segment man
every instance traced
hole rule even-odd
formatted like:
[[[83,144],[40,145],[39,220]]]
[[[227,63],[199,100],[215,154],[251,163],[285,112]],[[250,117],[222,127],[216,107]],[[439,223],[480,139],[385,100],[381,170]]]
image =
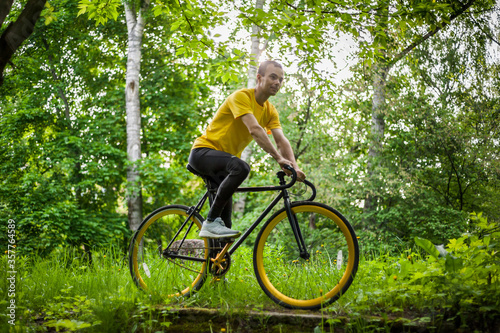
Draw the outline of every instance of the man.
[[[305,175],[298,167],[290,144],[282,131],[277,110],[267,99],[271,96],[276,95],[282,84],[284,77],[282,66],[278,62],[272,61],[265,61],[259,67],[257,75],[257,83],[255,89],[241,89],[229,96],[218,110],[204,134],[195,140],[189,158],[189,164],[200,174],[209,176],[218,182],[218,190],[207,217],[202,226],[199,236],[209,238],[235,237],[240,235],[239,231],[231,230],[232,195],[249,174],[250,168],[248,164],[240,159],[242,150],[254,139],[261,148],[272,156],[286,173],[291,173],[283,167],[288,164],[295,169],[299,180],[305,180]],[[272,144],[268,134],[272,134],[277,147]]]

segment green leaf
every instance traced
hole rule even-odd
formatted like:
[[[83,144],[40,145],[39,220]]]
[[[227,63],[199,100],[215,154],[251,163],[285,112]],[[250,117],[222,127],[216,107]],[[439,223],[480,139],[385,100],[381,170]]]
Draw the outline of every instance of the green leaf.
[[[163,12],[163,6],[159,5],[158,5],[153,8],[153,13],[155,17],[156,17],[162,14]]]
[[[344,13],[341,15],[341,19],[346,22],[349,23],[353,22],[352,21],[352,16],[346,13]]]
[[[419,237],[415,237],[415,243],[422,248],[428,253],[432,256],[437,259],[439,256],[439,252],[436,248],[433,243],[426,239],[421,238]]]
[[[463,266],[463,260],[459,258],[456,258],[448,254],[446,257],[445,263],[445,267],[447,271],[452,272],[454,272],[461,269]]]
[[[171,26],[170,31],[174,31],[178,29],[182,22],[179,20],[177,21],[175,21]]]
[[[111,10],[111,14],[114,20],[118,20],[117,19],[119,15],[119,14],[116,8],[114,8]]]
[[[79,16],[85,13],[86,12],[86,8],[88,7],[81,5],[78,7],[81,8],[79,12],[78,11],[77,16]]]

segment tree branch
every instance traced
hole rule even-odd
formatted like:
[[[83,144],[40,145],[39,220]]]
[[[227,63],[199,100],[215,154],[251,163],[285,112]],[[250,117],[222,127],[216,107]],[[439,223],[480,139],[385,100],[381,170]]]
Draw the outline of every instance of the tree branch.
[[[479,23],[470,15],[470,17],[475,24],[489,39],[495,43],[500,46],[500,42],[497,40],[490,34],[487,31],[483,30]]]
[[[130,4],[126,1],[124,1],[125,12],[127,27],[129,37],[130,36],[134,29],[136,24],[137,24],[137,16],[135,10],[135,5],[133,2]]]
[[[465,12],[469,8],[471,7],[475,0],[470,0],[457,10],[454,14],[449,17],[448,22],[442,20],[441,24],[434,29],[430,31],[419,39],[411,44],[406,48],[398,54],[389,62],[389,66],[391,66],[405,56],[411,51],[415,48],[434,35],[444,28],[449,25],[450,22]]]
[[[0,3],[0,27],[1,27],[5,19],[9,13],[11,9],[13,2],[13,0],[5,0],[1,2]]]
[[[143,31],[146,23],[145,21],[146,19],[146,14],[149,8],[151,1],[152,0],[143,0],[142,3],[141,7],[139,11],[137,22],[137,23],[140,27]]]
[[[35,25],[45,5],[46,0],[29,0],[21,13],[15,22],[11,22],[0,38],[0,85],[3,85],[3,72],[7,64],[15,52],[28,37],[33,33]]]
[[[212,49],[212,47],[207,43],[201,39],[197,37],[193,27],[190,20],[189,19],[186,15],[183,8],[181,3],[180,0],[177,0],[182,12],[182,14],[184,18],[188,24],[192,33],[192,36],[199,42],[209,49]],[[227,56],[219,50],[215,50],[215,52],[221,56],[226,59],[228,59],[228,56]]]

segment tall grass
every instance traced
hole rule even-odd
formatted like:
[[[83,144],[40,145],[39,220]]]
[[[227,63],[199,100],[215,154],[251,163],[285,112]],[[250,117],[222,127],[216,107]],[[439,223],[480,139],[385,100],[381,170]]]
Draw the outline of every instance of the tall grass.
[[[16,302],[18,306],[16,313],[16,331],[29,331],[39,326],[80,328],[85,327],[94,327],[96,331],[112,331],[112,327],[121,327],[127,319],[123,314],[130,312],[145,296],[137,291],[129,276],[128,269],[123,254],[111,250],[94,253],[92,266],[88,264],[76,250],[62,250],[53,252],[48,258],[17,258]],[[14,328],[3,320],[0,327],[2,331],[8,331]],[[1,265],[6,266],[6,256],[1,258]],[[2,276],[2,292],[5,293],[4,277]]]
[[[251,255],[251,250],[243,247],[232,258],[233,264],[227,275],[217,278],[210,277],[200,291],[191,298],[170,299],[155,295],[149,295],[136,287],[130,276],[127,259],[124,254],[111,250],[94,252],[92,266],[83,260],[80,252],[73,249],[54,251],[48,258],[17,258],[18,269],[16,287],[16,300],[18,307],[16,313],[16,327],[9,326],[5,312],[7,301],[2,301],[0,332],[28,332],[40,330],[45,327],[74,331],[79,330],[95,332],[147,331],[147,327],[161,325],[160,320],[152,319],[153,314],[160,306],[183,307],[202,307],[217,308],[226,313],[240,309],[262,309],[263,305],[274,306],[261,290],[254,277]],[[0,274],[2,295],[6,295],[6,272],[2,269]],[[7,266],[7,257],[3,255],[0,259],[1,268]]]
[[[170,325],[170,319],[166,319],[165,309],[183,307],[215,308],[224,313],[239,313],[250,310],[257,311],[279,310],[283,309],[268,298],[260,288],[254,274],[252,260],[252,248],[241,247],[232,257],[231,268],[227,274],[218,278],[209,277],[200,291],[190,298],[169,299],[159,296],[151,296],[137,289],[130,276],[125,254],[111,250],[94,252],[92,266],[82,259],[80,252],[69,249],[56,251],[48,258],[17,258],[16,300],[18,304],[15,327],[8,324],[5,310],[7,304],[5,300],[1,302],[0,317],[0,332],[31,332],[49,330],[96,332],[150,332],[160,331]],[[453,288],[440,289],[440,285],[428,286],[439,279],[439,272],[428,271],[437,269],[435,263],[429,264],[429,259],[414,251],[408,249],[397,256],[382,253],[368,257],[362,255],[356,278],[347,293],[331,306],[323,310],[325,322],[345,324],[331,317],[339,315],[355,318],[372,315],[393,319],[402,318],[407,321],[423,321],[433,325],[438,321],[467,321],[457,313],[460,309],[452,298]],[[7,288],[5,269],[0,269],[0,290],[5,296]],[[484,308],[480,311],[498,315],[498,310]],[[0,260],[1,267],[7,267],[7,258],[3,255]],[[419,281],[417,277],[423,274],[430,275],[429,279]],[[466,328],[467,322],[458,324]],[[352,321],[357,325],[361,325],[359,321]]]

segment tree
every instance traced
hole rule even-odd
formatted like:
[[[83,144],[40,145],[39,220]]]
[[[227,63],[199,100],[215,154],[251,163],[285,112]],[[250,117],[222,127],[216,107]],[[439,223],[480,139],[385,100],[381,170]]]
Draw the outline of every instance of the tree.
[[[150,0],[145,0],[140,2],[140,7],[137,13],[135,2],[124,2],[128,34],[127,59],[127,71],[126,78],[125,95],[127,118],[127,151],[128,159],[131,164],[128,168],[127,173],[127,180],[130,186],[128,196],[127,195],[129,224],[131,230],[136,231],[142,221],[142,194],[141,185],[139,179],[139,174],[134,164],[141,158],[141,116],[139,92],[140,92],[140,84],[139,80],[141,59],[141,51],[142,41],[145,25],[145,20],[150,4]]]
[[[248,66],[247,83],[246,87],[250,89],[255,87],[256,85],[257,65],[260,57],[265,48],[261,48],[261,38],[260,36],[261,28],[255,24],[253,24],[252,27],[250,61]],[[241,193],[238,197],[234,204],[234,213],[244,213],[247,195],[247,193]],[[245,162],[249,162],[250,158],[252,154],[252,145],[248,145],[244,150],[241,157]],[[256,0],[255,6],[256,10],[263,10],[264,4],[264,0]]]
[[[415,152],[419,167],[409,161],[408,165],[423,173],[417,172],[419,181],[441,197],[447,206],[455,210],[468,212],[481,211],[495,219],[499,218],[497,211],[489,209],[498,201],[498,196],[490,191],[498,186],[498,162],[499,149],[495,143],[499,127],[498,72],[500,64],[498,58],[492,57],[488,48],[489,40],[486,35],[470,38],[470,26],[465,21],[446,37],[436,38],[430,43],[417,49],[410,62],[418,87],[413,93],[419,98],[427,96],[427,102],[423,103],[417,114],[409,114],[410,128],[414,129],[414,140],[418,140],[418,148]]]
[[[17,221],[19,242],[23,244],[21,253],[37,252],[42,254],[67,245],[84,246],[88,250],[93,246],[101,245],[120,244],[126,236],[125,219],[117,212],[119,187],[123,180],[118,171],[123,163],[122,151],[116,140],[121,135],[114,128],[118,122],[111,109],[105,111],[91,104],[103,90],[103,85],[113,81],[106,71],[118,62],[112,53],[104,54],[97,46],[101,41],[116,38],[117,34],[111,31],[103,38],[102,31],[92,37],[86,32],[89,28],[87,20],[75,20],[76,6],[72,2],[60,1],[53,4],[58,7],[57,19],[47,26],[40,21],[31,38],[31,43],[23,45],[18,51],[17,57],[24,65],[9,74],[9,79],[1,88],[1,130],[2,150],[0,154],[3,183],[0,190],[1,214]],[[105,104],[113,105],[113,98],[108,94]],[[84,60],[93,62],[93,66],[81,66]],[[104,103],[97,103],[102,108]]]
[[[372,133],[371,131],[372,142],[369,150],[368,173],[370,182],[375,183],[375,193],[380,191],[380,186],[378,181],[381,177],[377,170],[377,161],[380,157],[381,145],[385,131],[385,121],[386,87],[387,77],[392,67],[410,52],[447,26],[452,21],[461,15],[473,5],[475,1],[471,0],[464,4],[453,5],[442,14],[446,16],[440,22],[433,17],[429,20],[430,26],[427,33],[422,36],[418,36],[416,40],[399,52],[394,46],[392,38],[387,35],[388,30],[389,4],[380,0],[376,18],[377,22],[374,34],[372,33],[374,48],[380,47],[380,58],[375,60],[372,71],[373,88],[372,109]],[[378,195],[367,192],[364,204],[365,213],[367,214],[366,226],[374,225],[375,221],[374,217],[376,212],[379,200]],[[451,9],[451,14],[445,13]],[[387,52],[389,50],[393,52]]]
[[[497,209],[492,209],[499,196],[491,192],[498,187],[498,148],[495,143],[498,133],[498,57],[491,56],[488,46],[489,40],[485,34],[471,33],[468,16],[455,23],[453,31],[437,36],[415,49],[412,54],[401,62],[401,66],[394,68],[386,87],[387,106],[384,115],[386,122],[384,148],[380,152],[379,167],[381,189],[378,193],[377,233],[404,240],[410,240],[417,235],[432,239],[437,243],[456,237],[468,227],[466,218],[470,212],[481,211],[494,219],[498,217]],[[362,103],[358,103],[352,109],[365,109],[365,119],[369,119],[366,104],[370,101],[366,98]],[[359,91],[355,91],[348,99],[351,103],[360,98]],[[357,86],[370,83],[370,77],[357,81]],[[355,197],[362,198],[358,191]]]
[[[4,80],[4,72],[5,68],[8,63],[12,64],[11,59],[14,54],[28,37],[33,33],[35,25],[38,20],[43,9],[46,3],[46,0],[29,0],[25,5],[23,10],[16,20],[10,23],[0,36],[0,85],[2,85]],[[1,28],[12,8],[13,0],[6,0],[0,4],[0,28]]]

